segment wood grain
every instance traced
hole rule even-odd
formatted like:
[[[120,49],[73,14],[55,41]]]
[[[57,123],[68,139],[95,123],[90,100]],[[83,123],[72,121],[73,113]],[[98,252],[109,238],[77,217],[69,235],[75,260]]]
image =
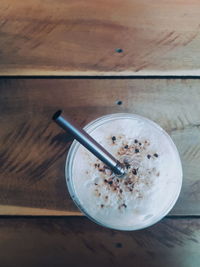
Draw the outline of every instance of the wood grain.
[[[199,253],[200,247],[200,219],[166,219],[150,228],[144,230],[133,232],[126,232],[109,230],[96,225],[85,218],[69,218],[46,219],[42,218],[39,219],[23,218],[12,219],[0,218],[0,266],[11,267],[22,266],[39,267],[47,266],[52,267],[56,266],[60,267],[69,266],[101,266],[110,267],[115,266],[119,267],[124,266],[155,267],[166,266],[178,267],[176,266],[199,267],[200,263]]]
[[[97,1],[89,0],[85,1],[61,0],[56,1],[48,0],[44,1],[34,0],[19,1],[7,0],[2,0],[0,8],[0,75],[129,75],[200,75],[199,51],[200,41],[200,24],[199,20],[200,14],[200,2],[196,0],[189,1],[181,0],[153,0],[123,0]]]
[[[200,157],[200,95],[199,80],[131,79],[23,79],[0,79],[0,86],[0,197],[0,214],[15,215],[66,215],[79,214],[67,192],[64,174],[65,161],[71,138],[51,121],[51,116],[58,108],[62,108],[69,116],[82,126],[94,119],[105,114],[120,112],[132,112],[150,118],[162,126],[171,136],[176,144],[180,154],[183,166],[183,188],[179,199],[171,214],[176,215],[200,215],[200,175],[200,167],[199,163]],[[122,101],[121,105],[116,104],[118,100]]]

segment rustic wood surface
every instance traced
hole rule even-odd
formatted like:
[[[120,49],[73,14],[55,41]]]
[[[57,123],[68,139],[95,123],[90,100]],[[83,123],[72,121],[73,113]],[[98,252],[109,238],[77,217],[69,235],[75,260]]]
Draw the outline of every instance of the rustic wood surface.
[[[200,95],[199,80],[131,79],[10,79],[0,79],[0,86],[0,170],[0,214],[6,215],[76,215],[80,214],[70,198],[66,188],[64,173],[65,161],[71,138],[51,121],[51,116],[58,108],[62,108],[67,114],[82,126],[101,115],[118,112],[132,112],[148,117],[162,126],[171,136],[176,144],[180,154],[183,165],[183,186],[180,197],[171,214],[176,215],[200,215],[200,181],[199,177],[200,169],[199,161],[200,157]],[[119,99],[123,104],[118,105]]]
[[[200,263],[200,258],[199,254],[200,248],[200,219],[166,219],[150,228],[144,230],[132,232],[126,232],[109,230],[94,224],[85,218],[54,218],[49,219],[43,218],[38,219],[26,218],[8,219],[4,218],[0,218],[0,266],[5,267],[14,267],[18,266],[23,267],[27,266],[34,267],[47,266],[51,267],[74,266],[88,266],[107,267],[118,266],[159,267],[161,266],[166,267],[170,266],[175,267],[199,267]]]
[[[189,1],[181,0],[153,0],[109,0],[96,1],[92,0],[83,1],[79,0],[60,0],[56,1],[50,0],[41,1],[37,0],[16,1],[10,0],[1,0],[0,11],[0,75],[107,75],[163,75],[200,75],[199,47],[200,43],[200,2],[196,0]]]

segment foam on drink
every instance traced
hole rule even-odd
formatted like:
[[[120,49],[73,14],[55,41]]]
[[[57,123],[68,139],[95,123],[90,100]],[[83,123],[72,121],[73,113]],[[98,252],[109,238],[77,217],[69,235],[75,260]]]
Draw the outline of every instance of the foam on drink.
[[[180,190],[182,175],[182,170],[180,160],[175,146],[167,134],[158,126],[150,121],[139,116],[121,117],[116,116],[114,119],[106,120],[101,124],[90,132],[93,138],[96,140],[120,161],[124,163],[126,167],[126,175],[122,178],[117,177],[112,171],[88,151],[83,146],[79,145],[74,157],[72,169],[73,176],[71,181],[75,196],[79,204],[90,217],[101,224],[111,228],[128,230],[141,228],[154,222],[155,218],[167,210]]]

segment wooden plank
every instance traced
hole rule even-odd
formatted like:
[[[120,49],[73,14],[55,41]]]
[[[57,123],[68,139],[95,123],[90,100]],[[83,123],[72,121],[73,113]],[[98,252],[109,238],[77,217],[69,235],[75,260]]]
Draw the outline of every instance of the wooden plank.
[[[178,267],[176,266],[199,267],[200,263],[199,251],[200,249],[200,219],[166,219],[150,228],[144,230],[133,232],[128,232],[109,230],[96,225],[85,218],[69,218],[49,219],[42,218],[38,219],[25,218],[27,219],[8,219],[0,218],[0,266],[7,266],[12,267],[19,266],[23,267],[25,266],[36,267],[48,266],[52,267],[57,266],[61,267],[64,266],[103,266],[107,267],[118,266],[118,267],[125,266],[154,267],[167,266]]]
[[[108,1],[104,0],[98,1],[89,0],[85,1],[62,0],[56,1],[48,0],[44,1],[34,0],[19,1],[7,0],[2,0],[0,10],[0,75],[200,75],[199,51],[200,41],[200,26],[199,22],[200,12],[200,2],[196,0],[189,1],[181,0],[151,0],[147,1],[143,0],[112,0]]]
[[[179,199],[171,214],[176,215],[200,215],[200,209],[200,168],[199,164],[200,154],[200,105],[200,95],[199,80],[130,79],[13,79],[0,79],[0,86],[0,164],[0,214],[15,215],[31,214],[36,215],[65,215],[78,214],[76,209],[67,192],[64,174],[65,161],[71,138],[51,121],[51,116],[58,108],[62,108],[78,123],[83,126],[90,121],[102,115],[119,112],[132,112],[150,118],[159,124],[171,135],[179,150],[183,165],[183,188]],[[121,105],[116,104],[118,100],[122,101]]]

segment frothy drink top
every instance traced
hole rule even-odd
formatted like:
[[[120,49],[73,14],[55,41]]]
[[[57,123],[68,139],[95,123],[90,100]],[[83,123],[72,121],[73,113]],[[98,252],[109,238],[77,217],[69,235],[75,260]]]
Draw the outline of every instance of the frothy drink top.
[[[88,130],[95,140],[96,140],[121,162],[125,164],[126,170],[126,175],[122,178],[117,177],[112,171],[82,146],[77,144],[77,150],[74,156],[72,170],[72,178],[69,183],[74,192],[73,197],[78,204],[92,219],[108,227],[116,229],[129,230],[142,228],[157,221],[170,210],[177,198],[181,187],[182,171],[181,165],[178,153],[175,146],[169,137],[159,126],[152,122],[139,116],[131,115],[126,117],[122,114],[114,117],[109,116],[100,122],[96,128],[94,125],[89,126]]]

